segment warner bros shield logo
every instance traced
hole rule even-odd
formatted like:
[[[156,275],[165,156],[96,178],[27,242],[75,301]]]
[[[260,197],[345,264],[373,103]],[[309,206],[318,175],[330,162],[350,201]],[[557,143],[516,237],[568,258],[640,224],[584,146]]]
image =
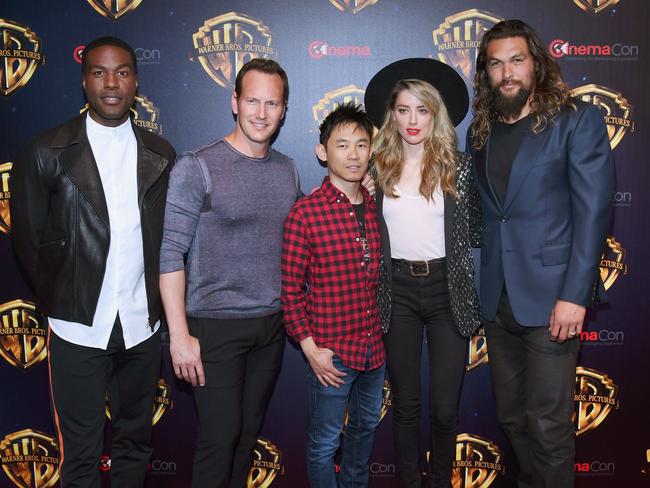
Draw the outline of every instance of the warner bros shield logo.
[[[438,48],[438,59],[459,71],[466,80],[472,81],[479,46],[484,33],[503,19],[489,12],[474,9],[470,9],[447,17],[443,23],[437,29],[432,32],[434,45]]]
[[[367,7],[375,4],[380,0],[330,0],[330,3],[342,12],[350,12],[354,14]]]
[[[59,451],[55,438],[41,432],[29,429],[25,429],[8,435],[0,442],[0,462],[7,477],[19,488],[51,488],[59,481]]]
[[[605,119],[610,146],[612,150],[619,144],[627,132],[634,132],[634,122],[632,119],[632,106],[624,96],[618,91],[596,84],[590,84],[572,89],[572,94],[578,97],[584,101],[592,104],[600,110]]]
[[[194,52],[204,70],[216,83],[225,88],[230,89],[234,88],[236,76],[243,65],[252,59],[260,57],[276,59],[277,51],[271,46],[272,38],[270,30],[263,22],[246,15],[234,12],[230,12],[207,20],[203,24],[193,36]]]
[[[267,488],[271,485],[278,475],[284,473],[284,468],[282,464],[282,452],[269,440],[262,438],[258,438],[256,444],[253,449],[252,461],[247,480],[247,488]]]
[[[487,364],[489,360],[487,342],[485,335],[484,327],[480,327],[471,337],[468,343],[468,350],[467,361],[464,369],[468,372],[477,368],[484,364]]]
[[[0,163],[0,232],[7,234],[9,233],[11,227],[10,208],[10,186],[9,186],[11,170],[13,165],[10,161],[9,163]]]
[[[598,427],[605,419],[613,409],[618,409],[619,403],[617,398],[618,387],[607,375],[592,369],[583,367],[576,367],[576,380],[574,394],[575,405],[573,419],[577,436],[583,434]]]
[[[0,93],[5,96],[9,96],[17,90],[26,85],[39,65],[44,64],[45,59],[42,53],[42,45],[41,41],[30,28],[16,22],[0,18]]]
[[[88,0],[88,2],[93,8],[96,11],[103,16],[110,19],[115,20],[136,9],[143,0]]]
[[[599,13],[604,10],[611,7],[619,2],[621,0],[572,0],[578,7],[587,12],[595,14]]]
[[[13,366],[19,369],[26,370],[38,364],[47,357],[47,330],[44,317],[37,312],[34,303],[21,300],[14,300],[0,305],[0,356]]]

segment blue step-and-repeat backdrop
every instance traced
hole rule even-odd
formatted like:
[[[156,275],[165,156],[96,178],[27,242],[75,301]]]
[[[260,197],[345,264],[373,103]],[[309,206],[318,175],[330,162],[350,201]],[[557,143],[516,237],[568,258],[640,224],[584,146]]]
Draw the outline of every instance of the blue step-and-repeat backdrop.
[[[521,18],[538,29],[575,94],[597,106],[605,117],[616,162],[616,190],[612,197],[615,218],[601,262],[601,273],[609,293],[609,302],[588,314],[575,382],[576,475],[578,487],[650,487],[650,432],[648,416],[649,365],[648,298],[644,283],[650,272],[647,143],[648,105],[650,1],[644,0],[280,0],[0,0],[0,8],[0,288],[0,487],[42,488],[58,486],[58,452],[49,410],[46,329],[32,302],[32,294],[19,273],[10,245],[11,167],[20,148],[29,138],[79,113],[85,104],[80,84],[80,51],[89,40],[106,34],[121,37],[134,46],[139,62],[140,91],[133,110],[136,123],[167,138],[180,153],[227,134],[234,126],[229,100],[237,70],[250,58],[262,56],[279,60],[289,75],[291,90],[288,113],[273,147],[295,158],[305,192],[318,185],[324,174],[314,154],[319,122],[339,103],[350,100],[362,102],[364,89],[374,73],[390,62],[407,57],[432,57],[453,66],[465,80],[470,94],[477,47],[483,33],[502,18]],[[489,355],[482,334],[468,342],[467,372],[463,386],[454,488],[510,487],[516,470],[515,458],[498,426],[489,377]],[[248,487],[307,487],[305,457],[307,414],[305,364],[296,347],[287,347],[281,373],[251,467]],[[163,333],[164,363],[153,413],[155,450],[147,480],[147,487],[189,487],[196,420],[190,389],[172,376],[168,351],[168,335]],[[370,464],[371,487],[398,487],[391,435],[391,392],[386,382],[383,415]],[[110,471],[110,449],[99,462],[101,471]],[[472,114],[457,128],[462,141]]]

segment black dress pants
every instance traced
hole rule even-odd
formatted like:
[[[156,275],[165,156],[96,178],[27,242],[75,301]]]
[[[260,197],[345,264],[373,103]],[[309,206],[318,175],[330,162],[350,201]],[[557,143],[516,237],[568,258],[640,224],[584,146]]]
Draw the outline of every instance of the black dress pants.
[[[424,457],[420,450],[420,417],[421,407],[420,392],[423,331],[426,335],[429,361],[429,447],[431,452],[429,468],[433,487],[449,488],[455,451],[458,417],[458,406],[467,349],[467,339],[460,335],[453,319],[448,291],[446,261],[442,259],[435,265],[430,267],[431,275],[424,277],[413,277],[408,269],[394,269],[392,276],[392,318],[390,332],[384,336],[387,358],[387,366],[393,394],[393,435],[398,458],[401,487],[420,488],[422,481],[420,461]]]
[[[206,386],[193,388],[198,417],[198,435],[193,470],[192,488],[245,488],[251,463],[251,454],[263,423],[265,413],[281,367],[285,341],[285,335],[281,312],[266,317],[247,319],[208,319],[188,318],[190,333],[199,340],[206,381]]]
[[[51,404],[59,441],[61,488],[99,488],[101,484],[99,462],[104,446],[105,404],[107,391],[109,400],[113,431],[110,478],[112,488],[142,488],[151,454],[152,411],[157,382],[159,377],[161,355],[159,331],[144,342],[125,350],[121,322],[117,316],[106,350],[82,346],[65,341],[50,331],[48,344],[49,354]]]
[[[517,484],[517,488],[572,488],[574,484],[574,448],[575,434],[572,419],[576,364],[579,343],[576,338],[561,343],[551,342],[547,326],[539,327],[523,327],[516,322],[506,293],[503,293],[494,322],[487,322],[485,329],[488,348],[491,377],[496,399],[498,418],[514,450],[520,469]]]

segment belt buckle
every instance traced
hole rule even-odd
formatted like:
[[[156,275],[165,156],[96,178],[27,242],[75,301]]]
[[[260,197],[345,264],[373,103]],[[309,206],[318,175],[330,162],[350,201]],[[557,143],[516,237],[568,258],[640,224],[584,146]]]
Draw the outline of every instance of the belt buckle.
[[[419,262],[409,262],[409,267],[411,275],[415,277],[425,277],[429,275],[430,274],[429,265],[428,261],[423,261]],[[418,265],[422,262],[425,266],[425,271],[423,272],[415,272],[414,269],[414,264]]]

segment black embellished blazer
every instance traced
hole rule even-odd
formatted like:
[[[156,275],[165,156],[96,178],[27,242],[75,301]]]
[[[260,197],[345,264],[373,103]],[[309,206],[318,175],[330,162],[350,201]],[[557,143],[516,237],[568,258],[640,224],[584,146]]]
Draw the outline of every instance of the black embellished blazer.
[[[448,286],[453,315],[459,331],[463,336],[469,337],[481,324],[481,314],[478,296],[475,285],[472,248],[480,246],[481,222],[480,200],[473,175],[471,157],[463,152],[459,152],[456,180],[458,200],[448,196],[444,196],[444,226],[448,273]],[[383,255],[387,273],[387,280],[391,278],[390,243],[388,229],[383,216],[383,191],[378,187],[376,196]]]

